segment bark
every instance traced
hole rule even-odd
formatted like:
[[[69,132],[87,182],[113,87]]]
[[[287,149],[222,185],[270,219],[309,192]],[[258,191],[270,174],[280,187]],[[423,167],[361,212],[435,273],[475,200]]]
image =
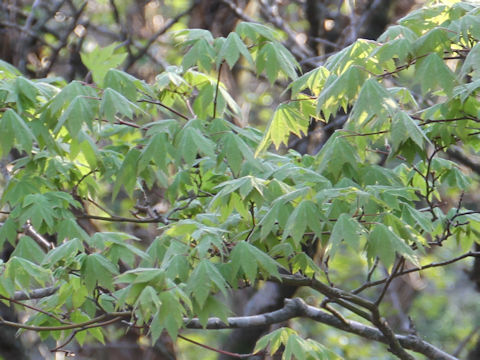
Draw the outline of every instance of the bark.
[[[264,286],[254,294],[248,302],[245,307],[244,315],[248,316],[273,311],[283,307],[284,299],[290,297],[294,294],[296,287],[283,285],[271,282],[267,282]],[[241,328],[233,330],[222,348],[223,349],[235,353],[252,353],[257,340],[265,333],[269,330],[271,324],[261,324],[252,328]],[[218,360],[232,360],[236,358],[225,355],[220,355]],[[258,357],[251,357],[252,360]]]
[[[356,321],[341,320],[337,317],[320,309],[308,305],[300,298],[285,300],[285,306],[281,309],[264,314],[252,316],[229,318],[227,324],[223,323],[220,319],[216,318],[209,319],[205,328],[212,329],[239,328],[255,329],[257,327],[262,328],[266,326],[279,323],[300,316],[305,317],[344,331],[348,333],[355,334],[364,338],[382,343],[389,344],[389,339],[378,329]],[[457,358],[439,349],[415,335],[402,335],[394,334],[395,338],[403,348],[417,352],[424,355],[429,359],[444,360],[457,360]],[[198,320],[191,320],[186,327],[199,329],[203,327]],[[229,356],[221,359],[230,359]],[[236,338],[236,343],[240,340]]]

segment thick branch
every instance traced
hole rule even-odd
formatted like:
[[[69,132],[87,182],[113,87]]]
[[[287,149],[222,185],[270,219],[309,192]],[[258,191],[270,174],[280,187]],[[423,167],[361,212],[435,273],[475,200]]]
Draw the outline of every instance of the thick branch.
[[[15,291],[13,299],[16,300],[23,300],[38,299],[46,297],[52,295],[60,288],[57,286],[54,287],[50,287],[35,289],[29,292],[21,291]]]
[[[259,315],[240,317],[234,317],[228,318],[228,325],[218,318],[212,318],[207,321],[205,329],[219,329],[248,328],[276,324],[297,317],[306,317],[316,321],[362,337],[371,340],[389,344],[389,340],[384,336],[380,330],[355,321],[343,321],[332,315],[320,309],[307,305],[301,298],[285,299],[285,305],[282,309]],[[395,337],[403,348],[420,353],[431,359],[442,360],[455,360],[457,359],[416,336],[412,335],[395,335]],[[204,329],[197,318],[191,320],[187,320],[186,327],[194,329]]]
[[[296,275],[281,275],[281,280],[280,280],[283,284],[295,286],[307,286],[312,288],[316,290],[333,300],[338,299],[342,299],[365,308],[369,310],[374,310],[376,305],[372,302],[359,296],[343,290],[337,288],[331,287],[315,279],[310,278]],[[275,278],[270,280],[275,281]]]

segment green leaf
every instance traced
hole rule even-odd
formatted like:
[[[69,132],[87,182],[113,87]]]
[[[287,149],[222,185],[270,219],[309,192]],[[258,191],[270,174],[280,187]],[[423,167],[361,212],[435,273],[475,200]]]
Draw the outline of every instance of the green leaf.
[[[108,88],[104,91],[100,109],[100,110],[108,121],[112,123],[115,122],[115,115],[118,113],[132,120],[133,116],[133,110],[141,111],[141,109],[136,105],[132,103],[124,96],[113,89]]]
[[[359,162],[358,150],[349,143],[346,138],[342,137],[340,132],[337,131],[333,136],[331,136],[318,155],[319,160],[319,166],[317,171],[323,174],[325,170],[336,176],[340,175],[343,169],[345,164],[349,164],[354,168],[356,168]]]
[[[44,251],[31,237],[27,236],[21,236],[18,243],[15,248],[14,252],[9,256],[15,256],[26,259],[37,264],[41,263],[45,255]]]
[[[103,87],[103,82],[106,75],[109,70],[118,66],[125,60],[128,55],[126,52],[120,52],[115,49],[119,46],[113,42],[112,44],[108,46],[103,48],[97,47],[92,51],[88,53],[83,52],[80,54],[82,61],[87,68],[91,71],[92,75],[94,81],[98,86]]]
[[[214,285],[226,296],[227,292],[226,291],[227,284],[224,278],[215,265],[205,258],[197,265],[191,274],[189,279],[188,286],[191,290],[194,297],[202,308],[208,296],[215,291]]]
[[[131,101],[135,101],[137,97],[137,86],[141,85],[142,90],[148,89],[142,82],[131,75],[122,71],[115,69],[109,69],[105,76],[104,83],[104,88],[110,88],[121,94],[129,100]]]
[[[292,96],[297,94],[306,88],[312,91],[313,95],[318,97],[327,79],[330,74],[329,70],[322,66],[320,66],[308,72],[292,82],[291,81],[290,85],[287,87],[292,89]]]
[[[133,147],[126,155],[121,167],[118,172],[116,180],[113,189],[112,197],[115,199],[121,187],[123,186],[129,196],[131,197],[137,182],[137,178],[138,160],[141,154],[139,150]]]
[[[379,42],[388,42],[392,41],[396,39],[404,39],[410,42],[414,42],[418,37],[414,31],[407,27],[402,25],[394,25],[389,27],[378,39]]]
[[[409,139],[410,139],[423,150],[425,142],[429,143],[430,142],[420,127],[416,123],[408,114],[403,111],[398,111],[394,116],[392,120],[391,137],[392,146],[394,151],[397,151],[398,148]]]
[[[4,156],[8,154],[12,147],[15,147],[21,151],[31,152],[33,144],[36,139],[34,135],[23,119],[12,109],[9,109],[4,112],[0,122],[1,149]]]
[[[357,221],[348,214],[340,214],[340,216],[335,223],[330,236],[329,243],[331,247],[329,251],[329,255],[333,258],[342,240],[356,251],[360,250],[359,249],[359,238],[361,228]]]
[[[0,76],[3,78],[14,78],[21,75],[21,72],[16,68],[14,66],[3,60],[0,60]]]
[[[262,337],[258,340],[255,346],[254,353],[258,352],[269,347],[269,351],[270,355],[275,354],[280,347],[282,345],[286,344],[290,336],[297,333],[292,329],[283,327],[278,329],[277,329]]]
[[[419,225],[421,229],[427,233],[432,233],[434,229],[433,224],[431,218],[431,214],[419,211],[407,204],[403,204],[403,208],[402,217],[411,225],[415,224]]]
[[[419,59],[415,65],[416,73],[416,77],[421,86],[422,94],[426,94],[428,91],[435,90],[438,86],[444,91],[447,96],[451,96],[455,83],[455,77],[451,70],[445,63],[443,59],[436,53],[432,53],[425,58]]]
[[[179,153],[183,158],[188,165],[192,165],[194,161],[197,154],[208,155],[206,156],[215,157],[215,152],[214,150],[216,146],[214,142],[208,138],[198,129],[193,126],[186,126],[180,133],[176,144],[178,147]]]
[[[146,286],[142,291],[137,299],[136,304],[135,302],[135,307],[139,307],[141,313],[143,318],[147,320],[151,318],[151,316],[157,312],[161,305],[161,302],[156,290],[151,286]]]
[[[450,41],[447,34],[447,29],[438,27],[432,30],[428,31],[422,36],[416,40],[414,44],[415,48],[415,53],[416,57],[418,57],[434,52],[439,56],[443,56],[444,51],[450,50]],[[429,56],[434,54],[430,54]]]
[[[335,114],[341,106],[346,111],[348,103],[355,97],[367,78],[366,72],[358,66],[351,66],[337,78],[336,75],[331,75],[327,80],[325,85],[318,98],[317,109],[317,113],[323,112],[325,120],[329,119],[331,114]]]
[[[0,247],[4,245],[5,240],[8,240],[10,244],[14,245],[16,240],[17,234],[17,225],[15,221],[11,218],[9,216],[3,223],[0,227]]]
[[[228,35],[219,52],[217,59],[217,67],[224,58],[231,70],[239,58],[240,54],[244,56],[253,67],[253,60],[246,46],[240,38],[237,33],[233,32]]]
[[[371,121],[373,117],[376,117],[376,126],[372,126],[372,130],[379,130],[382,124],[384,124],[388,117],[398,112],[399,106],[383,86],[379,84],[377,80],[372,78],[366,81],[361,88],[358,98],[353,107],[350,119],[354,120],[353,127],[356,129],[363,129],[364,132],[365,125]]]
[[[225,156],[229,165],[234,173],[238,175],[240,171],[243,161],[245,160],[254,161],[254,155],[251,148],[241,139],[241,137],[231,132],[230,132],[223,136],[222,139],[223,150],[221,154]]]
[[[182,62],[182,66],[184,69],[188,69],[195,65],[199,65],[202,70],[210,70],[212,66],[215,62],[215,52],[211,44],[207,41],[203,39],[198,39],[191,48],[183,58]]]
[[[17,257],[11,257],[7,263],[6,266],[4,275],[17,283],[24,289],[28,289],[33,284],[37,283],[41,286],[45,286],[46,281],[50,280],[50,271],[41,267],[26,259]]]
[[[63,112],[62,116],[58,119],[58,123],[53,131],[57,133],[61,130],[62,126],[66,126],[69,132],[72,137],[77,137],[82,126],[86,124],[91,128],[93,125],[93,120],[97,111],[97,104],[95,100],[81,96],[77,96],[70,104],[67,109]]]
[[[44,194],[29,194],[24,198],[23,205],[23,210],[19,220],[24,224],[27,220],[31,220],[32,224],[36,229],[40,229],[40,228],[44,222],[50,229],[53,227],[55,221],[53,208],[54,204],[52,204]]]
[[[461,69],[460,73],[462,77],[468,75],[466,74],[472,73],[472,79],[476,80],[480,79],[480,43],[476,43],[471,49],[466,57]]]
[[[414,264],[419,264],[412,249],[401,239],[392,231],[391,227],[388,227],[382,224],[377,224],[371,232],[370,232],[367,245],[367,254],[370,259],[374,259],[377,255],[387,268],[389,268],[393,265],[395,258],[395,253],[398,252],[398,254],[405,257]]]
[[[274,40],[275,35],[272,29],[264,25],[258,23],[246,22],[241,22],[235,27],[235,31],[241,38],[246,37],[254,41],[255,41],[260,37],[270,40]]]
[[[270,41],[263,44],[258,52],[255,60],[257,73],[261,73],[265,70],[269,81],[272,85],[277,79],[278,75],[280,72],[289,78],[293,80],[297,78],[297,69],[301,69],[298,63],[291,53],[281,44],[276,42],[270,42]]]
[[[183,325],[183,317],[186,312],[179,298],[174,294],[170,291],[166,292],[162,292],[159,296],[160,300],[162,304],[159,311],[157,316],[152,320],[158,322],[155,326],[155,333],[152,329],[152,338],[157,338],[160,334],[162,329],[165,328],[172,339],[175,340],[177,336],[179,330]],[[182,301],[187,298],[182,297]]]
[[[61,261],[67,262],[69,258],[70,259],[76,256],[78,252],[82,252],[84,249],[82,242],[76,238],[62,244],[58,246],[54,249],[48,252],[48,253],[44,258],[42,264],[47,266],[52,267]]]
[[[378,58],[380,63],[385,63],[385,66],[391,71],[395,70],[388,67],[388,62],[395,58],[400,62],[406,62],[410,56],[412,57],[413,50],[412,41],[405,38],[396,38],[384,44],[375,50],[372,55]],[[412,30],[406,29],[410,31]]]
[[[97,284],[113,291],[113,276],[119,273],[117,267],[113,264],[110,261],[100,254],[97,253],[88,255],[84,260],[81,268],[81,272],[85,282],[85,284],[89,292],[92,292]]]
[[[264,270],[268,276],[271,276],[279,278],[278,268],[280,265],[268,255],[266,253],[245,241],[241,241],[235,245],[230,257],[232,262],[231,264],[233,268],[231,274],[229,274],[233,279],[241,268],[248,281],[254,282],[259,277],[258,269],[260,268]]]
[[[317,273],[321,271],[320,267],[316,264],[314,260],[304,252],[300,252],[294,256],[288,261],[292,268],[292,273],[296,273],[300,271],[308,277],[313,277]]]
[[[300,137],[304,134],[306,134],[308,129],[309,121],[308,117],[304,116],[294,105],[288,103],[279,105],[267,127],[267,130],[256,152],[256,156],[267,148],[272,142],[277,148],[282,144],[287,145],[290,134],[292,133]]]
[[[319,217],[320,213],[316,204],[310,200],[302,200],[300,203],[291,214],[286,224],[282,238],[283,241],[290,235],[297,244],[301,242],[307,228],[307,226],[317,234],[317,236],[321,236],[322,229],[322,225]]]

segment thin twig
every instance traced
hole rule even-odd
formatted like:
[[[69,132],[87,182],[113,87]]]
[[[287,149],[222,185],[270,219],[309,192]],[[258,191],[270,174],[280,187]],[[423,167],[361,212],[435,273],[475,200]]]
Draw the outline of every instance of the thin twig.
[[[224,62],[222,61],[219,66],[218,72],[216,85],[215,92],[213,110],[213,118],[216,118],[217,102],[218,95],[219,91],[220,81],[221,73]]]
[[[180,335],[178,335],[178,337],[184,340],[201,347],[205,349],[213,351],[217,353],[225,355],[236,358],[248,358],[259,354],[261,353],[256,353],[244,354],[234,353],[227,351],[215,348],[198,342]]]
[[[463,259],[470,257],[480,257],[480,252],[470,251],[464,254],[446,261],[438,262],[434,262],[426,265],[405,270],[397,273],[393,276],[394,278],[405,275],[410,273],[422,271],[430,268],[439,267],[452,264]],[[352,291],[353,294],[358,294],[364,290],[368,288],[382,284],[386,282],[390,277],[386,277],[386,278],[372,282],[364,284],[358,288]]]
[[[184,115],[172,108],[158,101],[151,99],[140,99],[136,101],[139,102],[144,102],[160,106],[164,108],[178,116],[188,121],[190,119],[185,115]]]
[[[132,56],[127,60],[127,64],[125,65],[124,70],[128,70],[132,65],[147,53],[152,44],[156,41],[158,37],[162,35],[166,32],[176,23],[183,17],[191,12],[197,5],[198,1],[193,1],[192,5],[187,9],[168,21],[165,26],[152,35],[145,45],[141,48],[139,50],[136,54]]]

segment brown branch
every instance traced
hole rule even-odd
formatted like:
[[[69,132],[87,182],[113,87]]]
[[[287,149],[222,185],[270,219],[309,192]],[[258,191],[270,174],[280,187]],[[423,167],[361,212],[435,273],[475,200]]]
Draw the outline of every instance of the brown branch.
[[[162,35],[166,32],[176,23],[183,17],[191,12],[197,5],[197,1],[193,1],[192,5],[187,9],[168,21],[165,26],[152,35],[145,45],[139,49],[138,53],[133,56],[129,57],[128,61],[123,70],[128,70],[132,65],[147,53],[152,44],[156,41],[158,37]]]
[[[49,65],[42,71],[40,77],[44,77],[49,73],[53,66],[61,50],[67,45],[68,39],[70,35],[74,30],[77,25],[79,19],[83,13],[86,8],[88,1],[84,1],[78,10],[75,11],[72,17],[72,22],[69,27],[65,32],[65,33],[60,40],[60,42],[57,46],[53,48],[53,52],[50,57],[49,61]]]
[[[16,291],[14,294],[13,299],[16,300],[23,300],[38,299],[50,296],[51,295],[58,291],[59,287],[60,286],[54,286],[50,287],[42,288],[32,290],[28,292],[22,291]]]
[[[357,322],[340,319],[336,316],[317,308],[307,305],[302,299],[297,298],[293,299],[286,299],[284,307],[275,311],[258,315],[239,317],[229,317],[226,324],[220,318],[211,318],[207,320],[206,326],[203,326],[198,319],[184,319],[186,328],[197,329],[221,329],[248,328],[276,324],[297,317],[305,317],[350,333],[355,334],[370,340],[377,341],[391,345],[392,339],[383,332],[376,328]],[[106,326],[132,316],[132,312],[126,311],[124,312],[117,312],[107,313],[85,322],[81,323],[58,326],[33,326],[7,321],[0,317],[0,324],[16,328],[35,331],[50,331],[73,330],[81,331],[89,328]],[[406,336],[390,333],[402,349],[408,349],[422,354],[430,358],[440,360],[456,360],[456,358],[413,335]],[[60,347],[54,349],[58,351]],[[386,326],[381,323],[380,326]]]
[[[303,59],[306,57],[312,56],[313,52],[304,45],[300,43],[297,39],[297,35],[284,20],[283,20],[278,11],[278,6],[275,4],[269,5],[266,0],[260,0],[260,12],[266,19],[268,21],[281,30],[287,35],[288,41],[292,46],[287,46],[292,53],[299,59]]]
[[[19,51],[18,49],[19,58],[18,63],[18,67],[20,71],[25,72],[26,68],[26,63],[28,46],[29,42],[29,36],[31,37],[30,33],[35,33],[35,31],[31,31],[32,26],[35,18],[37,8],[41,5],[42,0],[34,0],[29,14],[28,15],[24,25],[21,29],[22,33],[19,40],[17,44]]]
[[[405,270],[397,273],[393,276],[394,278],[405,275],[410,273],[422,271],[430,268],[439,267],[452,264],[468,257],[480,257],[480,252],[470,251],[469,252],[449,260],[444,261],[440,262],[434,262],[426,265]],[[367,283],[352,291],[353,294],[357,294],[368,288],[382,284],[386,282],[390,277],[386,277],[383,279],[372,282]]]
[[[79,218],[96,220],[114,222],[119,222],[142,223],[162,223],[166,224],[168,222],[163,217],[159,216],[160,217],[150,218],[132,218],[116,216],[111,216],[109,217],[93,215],[85,214],[83,214],[78,216]]]
[[[217,79],[215,91],[214,101],[213,114],[213,118],[217,117],[216,116],[217,106],[217,101],[219,90],[221,73],[224,62],[222,61],[219,66]]]
[[[396,273],[398,273],[403,264],[404,264],[405,260],[402,256],[400,259],[398,259],[397,263],[392,270],[392,272],[385,282],[385,284],[378,298],[375,302],[375,303],[378,307],[379,305],[383,299],[387,291],[390,284],[394,278]]]
[[[54,319],[61,323],[66,324],[73,324],[69,321],[65,321],[67,320],[62,319],[54,314],[34,306],[23,303],[20,301],[0,295],[0,299],[2,299],[9,302],[32,310],[46,315],[53,318]]]
[[[255,355],[257,355],[260,353],[240,354],[231,352],[215,348],[198,342],[180,335],[178,335],[178,337],[184,340],[201,347],[218,353],[221,354],[236,358],[248,358]]]
[[[47,331],[57,331],[79,329],[85,329],[105,326],[118,321],[126,317],[129,317],[133,314],[130,312],[113,312],[111,313],[105,314],[92,319],[85,322],[73,324],[64,325],[56,326],[36,326],[19,323],[8,321],[0,317],[0,325],[4,325],[12,327],[19,329],[29,330],[38,332]],[[106,319],[113,316],[115,318],[102,322],[102,320]]]
[[[386,320],[380,314],[378,307],[377,306],[373,312],[372,310],[372,322],[381,332],[385,337],[390,347],[389,350],[399,358],[403,360],[415,360],[414,357],[407,353],[403,347],[393,331],[388,324]]]
[[[354,294],[347,291],[329,286],[317,280],[317,279],[305,277],[297,275],[284,275],[280,275],[281,280],[271,279],[269,280],[276,281],[280,281],[282,284],[294,286],[307,286],[312,288],[316,290],[333,300],[336,299],[342,299],[362,307],[371,311],[375,309],[375,304],[372,302]]]
[[[456,160],[462,164],[468,167],[478,175],[480,175],[480,164],[471,160],[468,156],[467,156],[459,149],[455,147],[447,150],[446,153],[452,158]]]
[[[223,3],[229,7],[239,19],[243,20],[243,21],[256,23],[257,21],[244,13],[232,0],[219,0]]]
[[[143,102],[152,104],[160,106],[164,108],[182,118],[188,121],[190,119],[185,115],[184,115],[172,108],[158,101],[153,100],[149,99],[140,99],[136,101],[139,102]]]
[[[271,312],[258,315],[239,317],[229,317],[226,324],[218,318],[209,318],[204,328],[198,319],[185,319],[187,328],[196,329],[219,329],[248,328],[276,324],[297,317],[305,317],[349,333],[355,334],[367,339],[384,343],[389,345],[389,340],[379,329],[354,321],[346,320],[342,321],[335,316],[315,307],[307,305],[301,298],[285,299],[285,306],[278,310]],[[456,358],[446,353],[418,337],[413,335],[408,336],[393,334],[394,337],[403,349],[408,349],[422,354],[431,359],[442,360],[457,360]]]
[[[29,219],[25,225],[25,234],[30,237],[39,245],[43,248],[48,251],[55,248],[54,244],[45,239],[40,233],[38,233],[31,223]]]

